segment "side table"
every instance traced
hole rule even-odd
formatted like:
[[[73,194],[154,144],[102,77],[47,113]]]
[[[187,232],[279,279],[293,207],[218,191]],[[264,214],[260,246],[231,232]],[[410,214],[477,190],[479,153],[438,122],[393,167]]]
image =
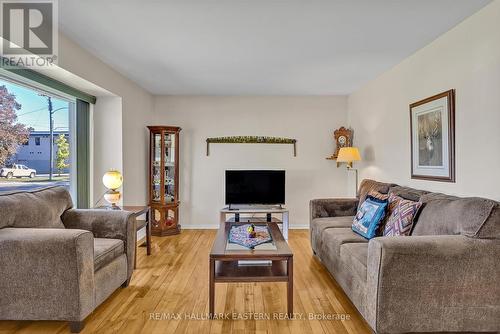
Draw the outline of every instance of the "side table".
[[[136,226],[136,231],[138,231],[145,226],[146,228],[146,252],[148,257],[151,253],[151,236],[150,213],[150,206],[123,206],[120,208],[124,211],[132,212],[136,218],[144,214],[146,218],[144,224],[138,224],[138,221],[136,220],[137,225]],[[136,248],[136,253],[134,259],[134,269],[136,268],[137,260],[137,245]]]

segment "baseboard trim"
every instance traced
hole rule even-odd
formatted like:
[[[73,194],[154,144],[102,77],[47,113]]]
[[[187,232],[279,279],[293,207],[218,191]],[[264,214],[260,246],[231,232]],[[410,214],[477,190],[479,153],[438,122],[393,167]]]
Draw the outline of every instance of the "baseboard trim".
[[[184,224],[183,226],[182,224],[182,229],[190,230],[195,229],[218,229],[219,227],[219,225],[209,224],[202,224],[188,225]]]
[[[296,230],[300,229],[300,230],[304,229],[308,230],[309,228],[309,224],[305,224],[307,225],[298,225],[290,226],[289,229]]]

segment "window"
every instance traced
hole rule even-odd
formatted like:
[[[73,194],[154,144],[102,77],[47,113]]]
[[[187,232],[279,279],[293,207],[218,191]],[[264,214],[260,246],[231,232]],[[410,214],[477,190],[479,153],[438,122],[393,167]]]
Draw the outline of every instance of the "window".
[[[67,97],[38,89],[15,81],[3,80],[0,76],[0,118],[7,121],[4,124],[9,138],[14,138],[8,142],[6,150],[0,151],[0,169],[10,164],[15,164],[17,168],[10,173],[0,173],[0,191],[24,190],[51,185],[62,185],[76,195],[76,185],[71,175],[77,169],[74,165],[76,161],[74,133],[72,125],[75,119],[75,111],[76,99]],[[35,174],[23,172],[29,169],[35,170]]]
[[[91,130],[90,126],[91,112],[90,104],[95,104],[96,97],[88,94],[47,76],[29,69],[11,65],[13,67],[0,69],[0,87],[5,94],[6,84],[12,89],[22,89],[31,92],[31,97],[46,98],[46,105],[38,109],[27,110],[29,103],[20,106],[10,113],[10,125],[22,122],[16,118],[19,112],[19,117],[28,115],[35,116],[39,111],[54,112],[50,117],[53,122],[48,122],[47,114],[38,114],[40,118],[34,119],[34,123],[44,122],[49,127],[49,131],[40,130],[40,137],[45,138],[41,140],[40,145],[36,147],[37,155],[33,152],[35,149],[34,140],[20,144],[27,136],[31,137],[31,131],[39,131],[34,127],[29,127],[30,134],[23,133],[24,139],[16,138],[16,145],[8,145],[9,151],[0,150],[0,159],[6,160],[1,154],[7,155],[9,161],[17,161],[25,163],[30,156],[32,160],[53,160],[50,165],[59,163],[52,159],[46,158],[48,146],[49,155],[54,155],[59,148],[54,147],[55,139],[62,134],[66,137],[66,141],[69,145],[69,159],[60,159],[59,162],[69,164],[69,177],[61,175],[66,180],[60,180],[59,184],[69,187],[76,207],[81,208],[88,208],[90,195],[90,138]],[[0,163],[0,191],[9,190],[8,183],[13,180],[3,181],[1,168],[3,163]],[[0,119],[4,122],[6,105],[0,102]],[[38,183],[39,187],[48,185],[43,182],[26,183],[24,188],[33,188]],[[24,160],[16,154],[20,146],[25,148],[26,156]],[[23,114],[18,110],[23,108],[28,114]],[[50,182],[55,183],[54,178],[49,177]],[[55,166],[51,166],[51,170],[53,175]],[[0,142],[5,142],[4,138],[0,137]],[[24,129],[21,126],[18,130]],[[48,106],[52,104],[52,109]],[[39,123],[36,127],[41,127]]]

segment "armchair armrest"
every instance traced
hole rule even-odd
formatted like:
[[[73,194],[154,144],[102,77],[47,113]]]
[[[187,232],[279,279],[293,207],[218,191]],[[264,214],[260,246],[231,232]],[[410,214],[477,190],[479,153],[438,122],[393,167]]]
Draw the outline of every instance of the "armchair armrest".
[[[349,216],[353,216],[356,214],[358,203],[358,198],[335,198],[333,199],[314,199],[310,201],[310,221],[316,218],[329,217]]]
[[[96,238],[108,238],[119,239],[123,241],[127,257],[127,278],[131,277],[134,267],[134,261],[136,241],[136,216],[131,212],[116,210],[82,209],[70,209],[65,212],[62,217],[63,224],[69,229],[81,229],[91,231]]]
[[[437,236],[386,237],[371,239],[368,248],[367,276],[367,320],[377,332],[414,332],[459,331],[500,331],[500,285],[497,281],[500,277],[500,242],[496,240],[477,239],[458,235],[441,235]]]
[[[0,319],[18,320],[23,319],[33,319],[81,321],[94,309],[94,275],[93,238],[91,232],[80,230],[24,228],[5,228],[0,230],[0,303]]]

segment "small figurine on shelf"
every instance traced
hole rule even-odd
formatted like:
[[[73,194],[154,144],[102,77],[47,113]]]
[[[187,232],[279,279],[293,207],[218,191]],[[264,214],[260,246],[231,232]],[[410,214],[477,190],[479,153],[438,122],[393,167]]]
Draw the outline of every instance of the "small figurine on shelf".
[[[255,226],[256,225],[252,224],[247,228],[248,236],[250,238],[255,238],[256,236]]]

